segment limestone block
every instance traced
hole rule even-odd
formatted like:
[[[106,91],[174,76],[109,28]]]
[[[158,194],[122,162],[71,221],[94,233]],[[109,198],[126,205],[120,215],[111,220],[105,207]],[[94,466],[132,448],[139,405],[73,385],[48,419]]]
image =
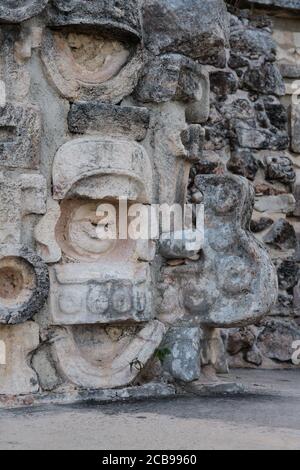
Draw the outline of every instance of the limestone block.
[[[273,150],[284,150],[288,147],[289,143],[289,139],[288,135],[286,131],[280,131],[274,128],[270,129],[266,129],[258,126],[257,123],[252,122],[248,122],[240,120],[234,120],[231,124],[232,129],[234,132],[236,137],[235,141],[238,146],[244,148],[262,150],[266,149]]]
[[[167,259],[180,259],[192,257],[198,254],[198,253],[203,247],[204,241],[202,233],[191,230],[186,230],[170,233],[164,233],[160,238],[159,246],[161,255]],[[192,249],[192,245],[198,245],[197,248]],[[198,234],[198,243],[196,237]]]
[[[12,168],[37,169],[40,158],[40,135],[41,125],[38,111],[34,108],[7,103],[6,107],[0,108],[0,167]]]
[[[253,204],[253,191],[247,180],[233,175],[220,176],[212,175],[200,175],[195,178],[195,186],[204,194],[205,216],[205,240],[203,250],[203,255],[198,262],[187,262],[183,265],[165,268],[162,274],[162,303],[159,309],[161,320],[176,325],[182,324],[189,325],[197,324],[212,327],[230,327],[244,325],[252,323],[263,317],[275,303],[277,296],[277,274],[267,252],[248,230]]]
[[[87,137],[69,142],[61,147],[56,154],[53,166],[53,187],[54,199],[59,200],[65,198],[72,187],[75,194],[101,200],[109,197],[114,199],[120,196],[139,202],[152,202],[152,167],[146,152],[143,147],[131,141],[120,139],[92,137]],[[93,185],[94,177],[98,177],[97,184]]]
[[[9,26],[6,27],[2,26],[0,32],[0,42],[1,46],[0,51],[0,76],[6,86],[6,94],[8,102],[20,102],[25,99],[28,95],[30,87],[30,72],[28,66],[28,58],[20,57],[17,51],[19,42],[22,40],[22,34],[18,28],[12,28]],[[25,40],[29,39],[27,31],[24,34]]]
[[[84,25],[93,25],[101,27],[103,30],[123,32],[139,38],[141,34],[139,4],[139,0],[91,0],[53,0],[47,9],[48,21],[51,26]]]
[[[55,228],[58,222],[61,215],[60,207],[57,201],[54,201],[51,197],[47,201],[47,211],[45,215],[39,222],[36,226],[34,232],[35,238],[38,243],[37,252],[46,263],[54,263],[58,262],[61,258],[61,249],[56,240],[55,235]]]
[[[300,217],[300,186],[298,182],[296,183],[294,190],[294,196],[296,201],[296,205],[295,209],[293,213],[294,216],[299,217]]]
[[[263,57],[268,60],[275,61],[276,55],[276,43],[271,37],[269,33],[263,30],[251,28],[248,24],[246,28],[239,24],[239,27],[234,29],[233,30],[230,36],[230,45],[231,49],[235,54],[239,54],[243,59],[247,58],[253,60]]]
[[[95,102],[90,103],[84,102],[79,102],[71,105],[70,111],[68,117],[68,123],[70,132],[79,134],[90,133],[96,133],[106,135],[132,138],[135,140],[140,141],[145,138],[149,125],[150,116],[148,108],[122,106],[118,106]]]
[[[104,388],[103,389],[125,386],[132,383],[152,357],[162,341],[165,331],[165,327],[161,322],[154,320],[146,325],[131,338],[129,338],[125,346],[114,356],[110,355],[106,360],[98,360],[97,364],[83,353],[70,330],[62,329],[58,332],[53,344],[53,349],[57,359],[58,369],[62,377],[66,380],[80,387],[92,389]]]
[[[49,290],[49,276],[47,267],[39,257],[26,247],[16,245],[12,246],[6,245],[0,245],[0,324],[15,324],[22,323],[31,318],[42,308],[48,296]]]
[[[207,72],[204,68],[196,62],[178,54],[166,54],[159,57],[151,58],[146,64],[135,93],[138,100],[144,103],[152,102],[159,103],[175,100],[182,101],[187,105],[186,112],[188,123],[199,123],[206,122],[209,116],[210,104],[210,90],[209,77]]]
[[[283,194],[276,196],[267,196],[257,197],[255,201],[255,210],[259,212],[281,213],[285,214],[289,213],[293,213],[295,206],[295,197],[291,194]]]
[[[87,101],[93,100],[117,104],[125,97],[131,94],[137,84],[142,66],[142,54],[140,46],[112,38],[108,38],[97,33],[89,33],[78,31],[55,31],[46,29],[43,37],[41,55],[48,78],[62,96],[72,101],[76,100]]]
[[[227,164],[227,169],[235,174],[243,176],[253,181],[258,171],[259,167],[258,163],[254,156],[252,151],[248,149],[236,149],[236,151],[232,152],[230,159]]]
[[[278,181],[285,184],[291,184],[295,182],[296,178],[296,174],[293,166],[293,162],[288,157],[284,156],[272,156],[266,158],[267,169],[266,172],[266,179],[273,181]]]
[[[264,328],[258,338],[258,347],[264,356],[270,359],[283,362],[291,362],[294,350],[292,348],[293,343],[299,339],[299,328],[297,324],[289,319],[290,320],[276,319],[270,319],[265,322]]]
[[[33,322],[27,322],[22,325],[8,326],[0,325],[0,341],[3,341],[6,347],[5,364],[0,364],[0,395],[23,395],[38,392],[39,388],[37,377],[35,372],[30,366],[30,353],[39,346],[39,328],[37,324]]]
[[[143,3],[142,12],[145,40],[146,46],[157,55],[161,53],[178,52],[198,60],[203,63],[214,65],[218,67],[224,66],[226,61],[226,54],[225,49],[228,41],[229,17],[224,2],[220,0],[210,0],[208,9],[206,1],[200,0],[196,2],[192,0],[178,0],[174,1],[166,0],[147,0]]]
[[[296,10],[300,10],[300,1],[298,0],[249,0],[249,3],[253,3],[260,4],[267,6],[275,6],[283,8]]]
[[[9,243],[20,243],[23,217],[31,213],[38,214],[44,214],[46,210],[47,187],[45,178],[39,174],[22,174],[18,176],[12,172],[0,172],[0,198],[1,202],[0,213],[0,244]]]
[[[201,374],[200,361],[200,353],[201,335],[199,327],[171,327],[168,331],[163,341],[161,348],[167,350],[167,353],[164,358],[162,363],[164,370],[171,374],[176,379],[185,382],[190,382],[199,379]]]
[[[157,177],[156,182],[157,186],[158,200],[162,205],[166,203],[171,206],[175,203],[183,204],[186,200],[190,169],[191,167],[190,156],[192,155],[190,143],[186,138],[185,132],[188,128],[186,123],[185,108],[181,103],[176,102],[162,103],[159,107],[152,108],[151,130],[155,130],[149,137],[151,144],[151,153],[154,146],[154,163]],[[187,149],[184,145],[187,144]]]
[[[281,218],[275,222],[268,233],[264,236],[263,240],[266,244],[271,245],[279,249],[283,250],[296,249],[297,247],[297,238],[295,230],[292,224],[291,224],[286,220]]]
[[[248,69],[243,77],[244,86],[248,89],[252,91],[261,92],[262,89],[267,94],[273,94],[277,96],[285,96],[285,86],[280,72],[277,66],[271,63],[266,62],[264,65],[254,66]]]
[[[37,15],[43,11],[49,0],[2,0],[0,7],[0,22],[15,23],[19,23],[32,17]]]
[[[150,271],[147,263],[137,263],[123,262],[119,259],[114,261],[111,257],[111,261],[104,261],[100,264],[92,263],[86,263],[58,265],[50,269],[51,288],[50,293],[50,307],[53,324],[58,325],[93,324],[101,323],[105,324],[126,321],[142,322],[150,320],[153,316],[152,299],[150,284]]]
[[[291,145],[292,151],[296,153],[300,153],[300,104],[292,103],[291,110]]]
[[[292,79],[300,77],[299,52],[299,34],[297,31],[297,25],[294,29],[294,22],[292,25],[290,21],[288,23],[283,19],[276,19],[275,22],[273,36],[277,44],[277,62],[280,70],[283,77]],[[295,18],[295,22],[298,20]]]

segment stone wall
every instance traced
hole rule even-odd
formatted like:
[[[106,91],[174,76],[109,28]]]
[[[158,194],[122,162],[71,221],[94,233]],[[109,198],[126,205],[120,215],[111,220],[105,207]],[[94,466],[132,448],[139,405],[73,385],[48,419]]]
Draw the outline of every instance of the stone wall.
[[[250,19],[246,11],[240,17],[229,13],[223,0],[201,0],[134,0],[126,1],[28,0],[24,2],[1,1],[0,12],[0,347],[0,396],[63,394],[137,386],[153,381],[165,383],[198,381],[205,371],[227,372],[226,346],[231,364],[260,364],[266,359],[286,362],[290,358],[276,356],[282,353],[282,340],[286,341],[285,354],[290,354],[290,340],[299,339],[300,332],[295,320],[297,311],[291,305],[297,297],[298,266],[293,257],[297,243],[295,193],[295,154],[291,154],[284,85],[276,60],[276,45],[271,36],[271,25],[269,19]],[[205,204],[205,237],[196,251],[189,248],[189,231],[181,226],[179,242],[173,233],[162,233],[160,239],[136,240],[121,236],[112,241],[100,236],[96,229],[109,230],[114,222],[98,213],[99,204],[111,204],[119,214],[119,198],[127,198],[131,211],[138,202],[141,212],[153,204]],[[278,267],[280,292],[278,304],[277,276],[266,245]]]
[[[227,96],[227,101],[232,101],[231,109],[240,94],[247,92],[252,104],[238,125],[239,129],[230,134],[231,157],[226,165],[229,170],[242,175],[253,181],[256,194],[256,201],[251,226],[258,239],[266,245],[277,269],[279,286],[279,294],[277,303],[266,319],[254,326],[230,332],[223,332],[229,355],[229,363],[234,367],[292,367],[293,343],[298,340],[300,335],[299,300],[299,190],[299,156],[297,122],[299,87],[296,82],[299,75],[299,62],[297,41],[300,22],[297,16],[300,6],[300,2],[276,1],[260,1],[258,2],[239,2],[240,10],[232,10],[239,18],[233,17],[231,31],[231,58],[229,62],[230,67],[239,77],[239,92]],[[255,116],[249,127],[249,115],[254,112]],[[276,138],[266,138],[270,131]]]

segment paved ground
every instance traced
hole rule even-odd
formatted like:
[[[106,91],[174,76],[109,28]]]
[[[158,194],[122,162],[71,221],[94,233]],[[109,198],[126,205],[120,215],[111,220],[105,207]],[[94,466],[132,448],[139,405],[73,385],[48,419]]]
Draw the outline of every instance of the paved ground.
[[[0,449],[104,449],[108,450],[119,449],[125,450],[138,449],[186,450],[191,449],[300,449],[300,370],[294,371],[239,371],[234,374],[243,382],[247,382],[258,389],[256,393],[228,398],[220,397],[210,398],[198,397],[137,403],[94,406],[73,406],[0,411]]]

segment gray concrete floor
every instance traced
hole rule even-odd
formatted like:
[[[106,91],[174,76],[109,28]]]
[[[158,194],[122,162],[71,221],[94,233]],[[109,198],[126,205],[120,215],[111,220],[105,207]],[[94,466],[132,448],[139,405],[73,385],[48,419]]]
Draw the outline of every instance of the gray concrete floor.
[[[56,406],[18,410],[0,411],[0,449],[34,449],[64,449],[129,450],[134,449],[153,450],[250,449],[300,449],[300,370],[287,371],[237,371],[232,375],[242,382],[250,384],[253,388],[257,387],[257,393],[232,397],[199,397],[171,399],[159,401],[91,406],[84,405],[68,406]]]

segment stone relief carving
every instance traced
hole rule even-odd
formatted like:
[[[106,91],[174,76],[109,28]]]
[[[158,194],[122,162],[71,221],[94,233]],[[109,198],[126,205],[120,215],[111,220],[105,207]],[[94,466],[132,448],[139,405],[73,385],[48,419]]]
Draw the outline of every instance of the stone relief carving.
[[[164,272],[163,297],[161,310],[162,316],[169,323],[182,323],[188,325],[196,324],[219,328],[254,323],[267,313],[276,299],[277,289],[276,274],[265,251],[250,232],[249,227],[254,200],[250,187],[246,180],[236,176],[225,176],[203,175],[196,178],[196,185],[204,195],[205,213],[205,241],[203,249],[204,256],[196,263],[190,263],[173,268],[167,267]],[[173,308],[169,308],[171,298]]]
[[[63,97],[72,100],[98,100],[105,102],[118,103],[126,96],[131,94],[138,80],[142,60],[140,46],[127,46],[121,41],[108,39],[104,36],[77,31],[67,32],[45,30],[42,48],[42,59],[44,63],[49,77]]]
[[[187,382],[199,379],[202,365],[212,364],[218,372],[227,370],[222,340],[216,328],[247,325],[263,317],[275,301],[277,288],[274,269],[265,250],[248,231],[254,201],[253,194],[245,178],[224,174],[201,175],[195,181],[194,202],[205,202],[205,239],[197,251],[187,249],[187,230],[181,243],[169,241],[166,232],[158,241],[100,238],[97,229],[103,217],[96,212],[101,204],[111,203],[119,217],[119,198],[127,198],[129,207],[135,205],[187,203],[191,166],[203,163],[206,133],[203,127],[210,116],[211,97],[218,87],[219,79],[211,79],[212,66],[222,71],[226,65],[229,30],[229,18],[223,0],[212,0],[209,12],[204,2],[144,0],[142,10],[138,0],[108,1],[49,0],[34,8],[35,2],[24,3],[21,17],[18,2],[11,2],[17,24],[35,14],[29,25],[3,27],[2,35],[9,60],[1,59],[1,80],[14,73],[18,85],[9,87],[9,101],[0,110],[0,322],[0,341],[21,341],[22,347],[5,369],[0,369],[0,394],[26,394],[63,389],[66,394],[70,388],[95,389],[122,387],[135,383],[150,370],[160,348],[167,348],[169,353],[156,378]],[[283,162],[284,176],[293,179],[288,162],[268,161],[270,178],[280,177]],[[21,376],[15,387],[16,374]],[[109,219],[104,226],[114,225]]]

